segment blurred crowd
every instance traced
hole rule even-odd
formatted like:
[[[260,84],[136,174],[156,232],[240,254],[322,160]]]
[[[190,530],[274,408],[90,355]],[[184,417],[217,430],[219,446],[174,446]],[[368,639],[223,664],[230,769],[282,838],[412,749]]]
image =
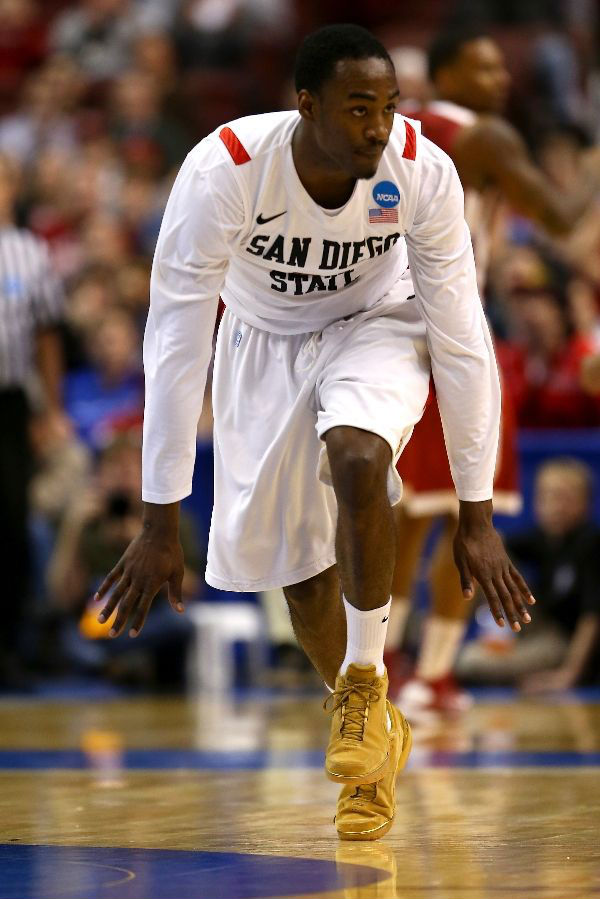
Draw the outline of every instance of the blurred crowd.
[[[157,602],[138,641],[109,641],[88,602],[95,586],[117,559],[140,523],[140,451],[143,398],[141,343],[147,307],[150,266],[163,210],[175,173],[190,148],[216,126],[239,116],[291,107],[293,53],[305,32],[332,21],[353,21],[371,28],[394,53],[403,99],[424,99],[428,93],[423,51],[433,34],[450,21],[481,20],[504,46],[514,79],[509,114],[525,134],[534,155],[558,189],[574,189],[590,170],[600,172],[600,60],[596,57],[598,25],[594,0],[533,0],[517,3],[471,0],[368,4],[287,0],[0,0],[0,193],[16,224],[46,243],[61,292],[61,311],[49,324],[60,339],[61,408],[49,408],[34,357],[28,385],[32,471],[29,494],[30,596],[14,598],[24,609],[16,658],[0,666],[0,682],[18,684],[23,676],[16,659],[45,672],[93,672],[148,683],[180,683],[189,627]],[[493,240],[488,306],[504,374],[514,397],[521,428],[599,428],[600,408],[594,357],[600,353],[600,199],[569,239],[553,240],[508,210]],[[204,535],[190,514],[182,527],[187,560],[186,597],[202,600]],[[577,579],[567,590],[572,611],[555,625],[569,636],[575,632],[578,613],[588,614],[590,600]],[[592,528],[587,504],[572,527]],[[210,436],[210,421],[202,420],[202,437]],[[527,552],[519,542],[515,554]]]

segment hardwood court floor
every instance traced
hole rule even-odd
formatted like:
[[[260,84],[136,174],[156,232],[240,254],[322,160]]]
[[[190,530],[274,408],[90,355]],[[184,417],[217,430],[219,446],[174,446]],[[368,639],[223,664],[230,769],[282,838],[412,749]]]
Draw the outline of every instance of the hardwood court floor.
[[[558,701],[528,701],[504,694],[486,694],[464,718],[417,728],[411,762],[399,781],[397,819],[391,833],[380,843],[339,843],[332,822],[337,790],[321,773],[328,721],[320,710],[321,697],[250,694],[236,698],[0,699],[0,899],[259,899],[294,896],[343,899],[584,899],[600,895],[600,697],[591,693]]]

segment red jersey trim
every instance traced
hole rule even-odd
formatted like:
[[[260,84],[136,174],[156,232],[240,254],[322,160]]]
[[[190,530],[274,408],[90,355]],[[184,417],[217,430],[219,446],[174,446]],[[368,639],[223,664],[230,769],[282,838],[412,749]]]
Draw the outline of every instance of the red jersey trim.
[[[406,137],[405,144],[402,157],[411,160],[415,160],[416,156],[416,132],[412,125],[407,121],[405,121]]]
[[[220,130],[219,137],[220,137],[236,165],[241,165],[251,160],[250,156],[233,131],[229,127],[225,127]]]

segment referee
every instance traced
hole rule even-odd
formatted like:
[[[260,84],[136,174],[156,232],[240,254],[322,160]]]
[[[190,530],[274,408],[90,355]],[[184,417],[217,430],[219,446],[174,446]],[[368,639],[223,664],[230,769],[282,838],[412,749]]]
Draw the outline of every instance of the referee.
[[[0,155],[0,569],[3,579],[0,603],[2,622],[0,629],[0,687],[15,687],[25,683],[24,673],[19,661],[21,630],[29,584],[28,517],[28,485],[31,463],[28,429],[29,411],[28,395],[32,389],[40,391],[46,415],[62,420],[61,397],[62,360],[60,339],[56,327],[62,314],[63,296],[60,284],[52,269],[46,245],[28,230],[17,228],[14,223],[14,206],[18,189],[18,170],[8,157]]]

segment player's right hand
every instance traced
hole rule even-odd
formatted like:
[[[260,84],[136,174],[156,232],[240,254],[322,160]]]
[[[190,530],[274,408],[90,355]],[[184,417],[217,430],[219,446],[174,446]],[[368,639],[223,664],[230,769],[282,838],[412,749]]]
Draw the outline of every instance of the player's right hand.
[[[94,597],[97,602],[103,599],[112,589],[104,607],[97,618],[103,624],[117,608],[117,616],[109,633],[109,637],[115,637],[122,633],[128,621],[132,620],[128,635],[135,638],[142,628],[154,597],[164,585],[168,584],[168,600],[173,609],[179,613],[184,611],[182,599],[182,584],[184,572],[183,550],[178,538],[166,540],[162,537],[152,537],[142,531],[131,543],[117,564],[105,578]]]

